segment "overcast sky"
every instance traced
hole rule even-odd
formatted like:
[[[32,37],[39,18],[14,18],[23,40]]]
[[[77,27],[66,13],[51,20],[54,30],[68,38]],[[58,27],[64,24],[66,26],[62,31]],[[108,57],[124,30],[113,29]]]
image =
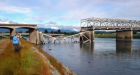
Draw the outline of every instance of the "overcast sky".
[[[65,25],[79,25],[81,19],[92,17],[111,18],[123,18],[140,20],[140,0],[0,0],[0,19],[7,19],[15,22],[22,23],[41,24],[45,24],[51,21],[53,22],[57,22],[58,24]]]

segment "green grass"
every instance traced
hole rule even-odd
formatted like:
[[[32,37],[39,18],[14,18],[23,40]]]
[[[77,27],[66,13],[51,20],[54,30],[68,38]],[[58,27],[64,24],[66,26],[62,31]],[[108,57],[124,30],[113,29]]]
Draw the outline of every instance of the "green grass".
[[[98,38],[116,38],[116,34],[114,33],[110,34],[95,34],[95,37]]]
[[[140,38],[140,34],[134,34],[133,36],[134,38],[138,38],[139,39]]]

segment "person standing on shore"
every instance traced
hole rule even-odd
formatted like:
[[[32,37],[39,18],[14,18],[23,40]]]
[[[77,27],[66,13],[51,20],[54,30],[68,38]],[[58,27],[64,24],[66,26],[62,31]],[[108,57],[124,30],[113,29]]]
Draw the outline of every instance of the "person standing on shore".
[[[15,52],[19,52],[20,50],[20,40],[18,36],[17,35],[17,34],[13,36],[12,42],[15,49]]]

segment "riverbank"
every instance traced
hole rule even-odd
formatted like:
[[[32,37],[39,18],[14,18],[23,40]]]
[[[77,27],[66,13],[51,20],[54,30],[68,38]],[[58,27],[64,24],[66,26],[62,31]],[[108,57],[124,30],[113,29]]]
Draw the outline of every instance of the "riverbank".
[[[50,55],[46,53],[42,52],[44,51],[34,45],[22,39],[21,38],[21,43],[22,47],[19,53],[16,53],[12,44],[10,40],[8,39],[3,39],[2,41],[1,39],[0,46],[0,75],[75,75],[74,73],[57,60]]]

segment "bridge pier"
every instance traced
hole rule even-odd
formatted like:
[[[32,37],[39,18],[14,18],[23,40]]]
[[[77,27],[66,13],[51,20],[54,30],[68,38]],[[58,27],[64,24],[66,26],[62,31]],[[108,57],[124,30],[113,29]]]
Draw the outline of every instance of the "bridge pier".
[[[119,41],[131,41],[133,38],[133,31],[131,30],[122,30],[120,31],[116,31],[116,40]]]
[[[10,36],[14,36],[16,33],[16,29],[14,28],[12,29],[10,29]]]
[[[29,32],[29,41],[32,43],[38,44],[38,40],[37,37],[38,39],[37,34],[37,30],[35,29],[30,29]]]
[[[80,44],[88,43],[93,44],[94,36],[94,31],[83,31],[85,32],[81,32],[80,37]]]
[[[44,41],[42,37],[43,37],[43,33],[38,31],[37,32],[37,44],[43,44],[43,40]]]
[[[30,29],[29,32],[29,41],[32,43],[36,44],[40,44],[40,39],[36,29]],[[14,29],[10,29],[10,37],[15,35],[16,33],[16,28],[12,28]]]
[[[36,44],[41,44],[41,41],[40,38],[41,40],[40,35],[39,31],[36,31]]]

